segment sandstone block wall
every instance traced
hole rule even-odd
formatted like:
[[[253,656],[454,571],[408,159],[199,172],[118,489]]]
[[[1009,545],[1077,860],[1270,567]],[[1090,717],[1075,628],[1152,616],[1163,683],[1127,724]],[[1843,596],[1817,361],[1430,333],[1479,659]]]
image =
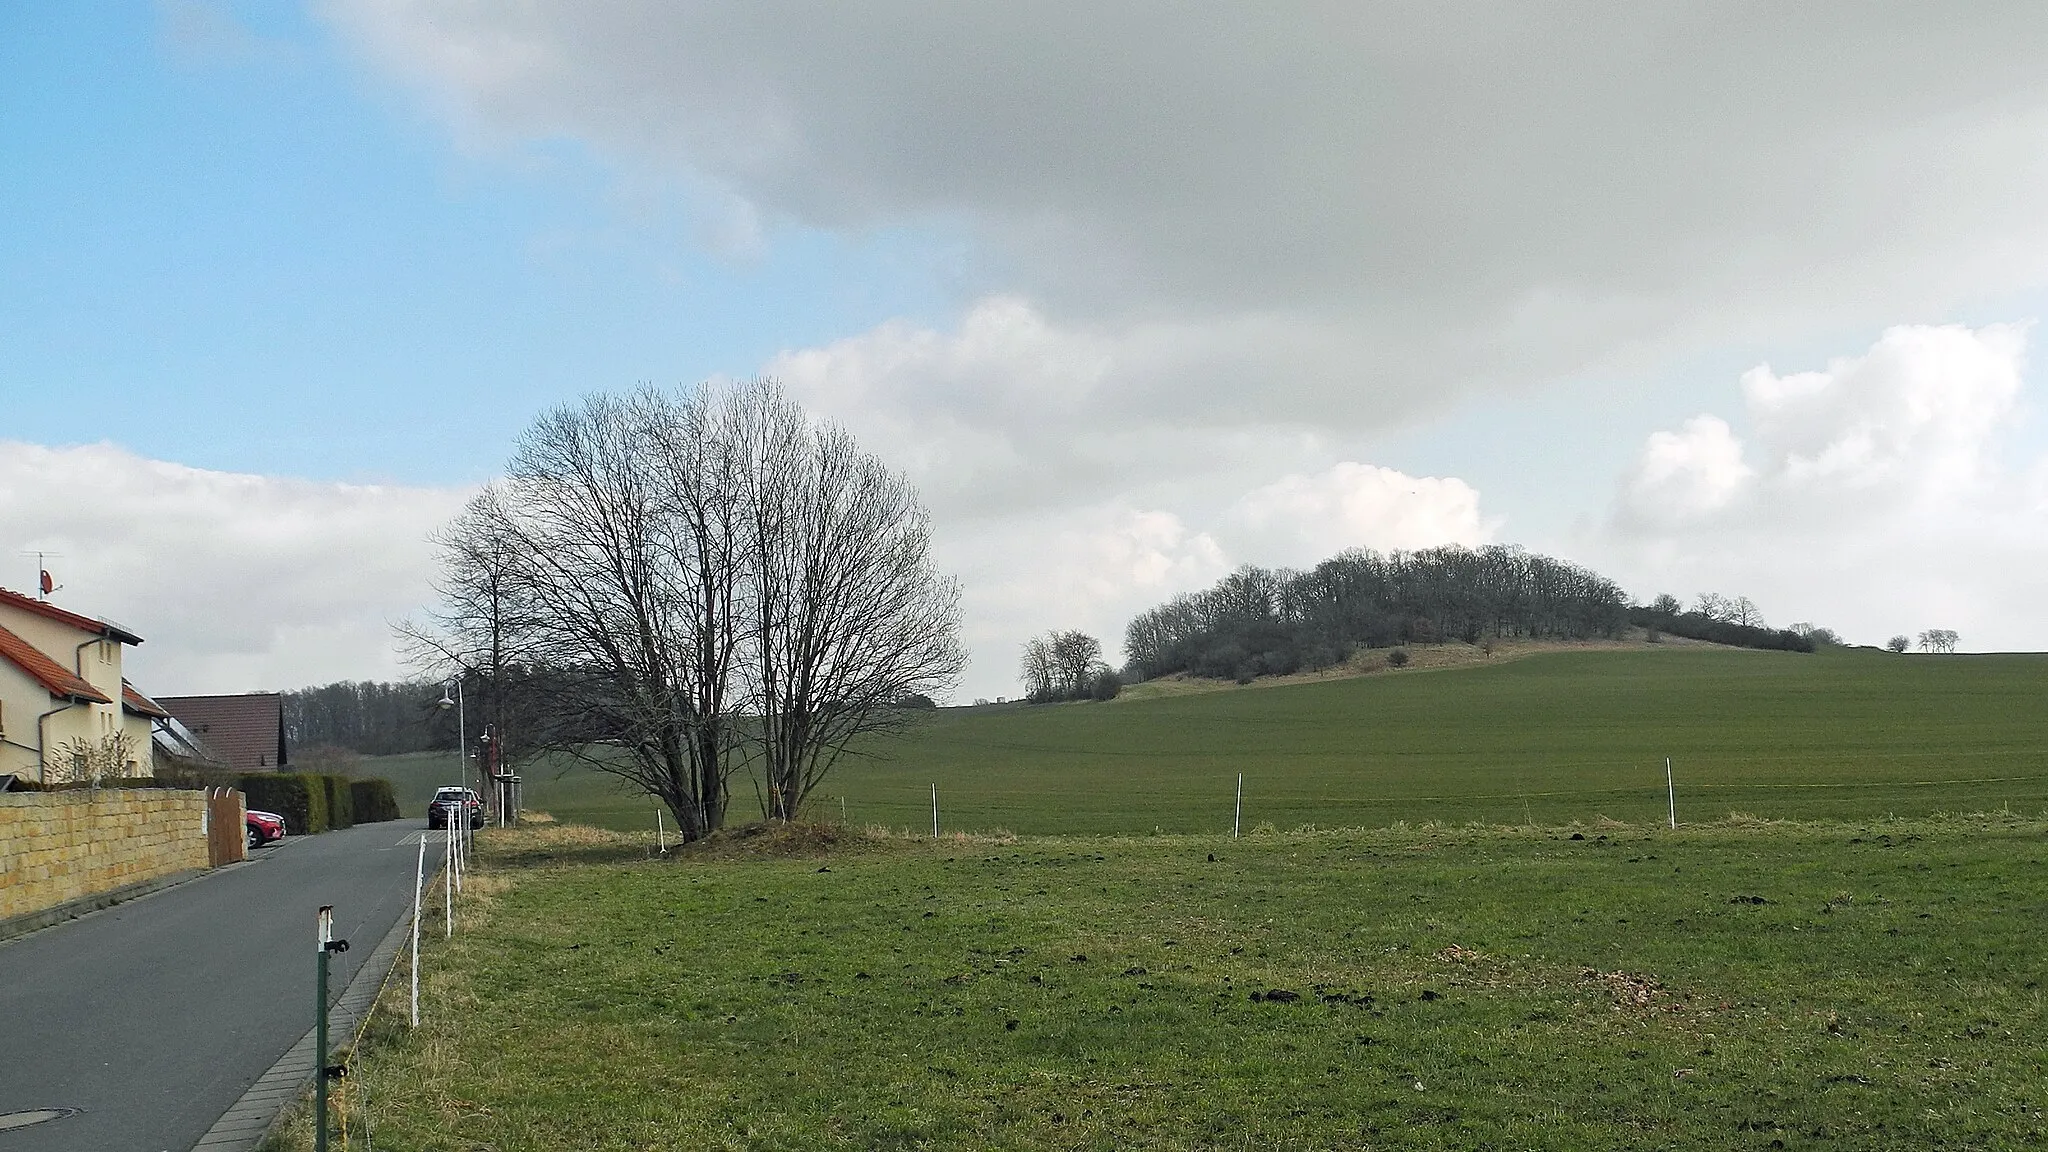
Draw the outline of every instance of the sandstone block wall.
[[[178,871],[208,867],[205,794],[199,791],[102,789],[95,792],[0,793],[0,920]]]

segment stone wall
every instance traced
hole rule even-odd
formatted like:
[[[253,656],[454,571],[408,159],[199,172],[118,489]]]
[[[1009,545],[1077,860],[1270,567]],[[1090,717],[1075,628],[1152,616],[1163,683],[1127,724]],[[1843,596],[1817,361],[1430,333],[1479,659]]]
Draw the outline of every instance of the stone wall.
[[[208,847],[205,832],[206,801],[204,792],[154,789],[102,789],[0,794],[0,921],[176,872],[208,867]]]

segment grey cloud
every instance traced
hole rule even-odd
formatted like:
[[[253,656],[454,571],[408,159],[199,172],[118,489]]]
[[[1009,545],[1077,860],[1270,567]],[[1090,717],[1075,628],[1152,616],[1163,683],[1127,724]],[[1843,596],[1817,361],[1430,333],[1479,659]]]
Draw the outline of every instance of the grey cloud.
[[[1752,295],[1824,310],[1846,285],[1898,306],[2040,278],[2044,260],[2004,246],[2043,231],[2031,204],[2047,186],[2037,144],[2048,117],[2048,9],[2036,4],[1294,4],[1221,6],[1196,13],[1135,4],[930,5],[472,4],[448,0],[334,0],[333,19],[382,61],[428,88],[468,127],[518,137],[570,134],[729,192],[773,218],[850,231],[908,221],[964,220],[982,236],[992,261],[1060,312],[1125,318],[1283,312],[1344,325],[1368,338],[1367,357],[1488,369],[1507,353],[1563,369],[1646,320],[1677,327],[1701,307],[1740,314]],[[1561,321],[1518,335],[1518,317],[1562,306]],[[1509,349],[1472,350],[1473,336],[1514,338]]]

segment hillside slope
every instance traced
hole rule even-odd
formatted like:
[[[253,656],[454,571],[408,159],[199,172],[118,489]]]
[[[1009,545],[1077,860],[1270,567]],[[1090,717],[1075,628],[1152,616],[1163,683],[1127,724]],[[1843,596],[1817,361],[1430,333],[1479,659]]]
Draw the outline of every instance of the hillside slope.
[[[1379,826],[1399,820],[1508,823],[1611,819],[1649,823],[1665,819],[1664,756],[1675,761],[1681,818],[1719,818],[1734,810],[1775,817],[1846,816],[2048,804],[2048,655],[1897,656],[1855,649],[1805,655],[1702,647],[1549,653],[1441,674],[1408,671],[1271,688],[1101,704],[946,710],[884,760],[860,762],[826,784],[820,814],[835,814],[843,793],[851,820],[929,829],[929,786],[937,782],[945,826],[1036,832],[1198,831],[1229,827],[1236,775],[1245,773],[1245,824]]]
[[[1114,702],[942,709],[908,736],[840,767],[813,797],[813,816],[929,833],[931,788],[937,784],[944,829],[1055,833],[1227,832],[1238,773],[1245,774],[1244,825],[1382,827],[1397,822],[1565,823],[1606,818],[1645,825],[1666,820],[1663,757],[1674,760],[1680,821],[1721,819],[1733,811],[1773,818],[1860,817],[2010,807],[2034,814],[2048,805],[2048,654],[1929,657],[1834,649],[1811,655],[1674,645],[1550,651],[1441,671],[1413,668],[1355,677]],[[527,769],[529,803],[565,818],[630,830],[653,827],[654,804],[583,768],[561,775],[545,765]],[[388,774],[422,795],[450,774],[452,757],[422,758]],[[744,776],[735,778],[735,819],[748,819],[754,793]]]

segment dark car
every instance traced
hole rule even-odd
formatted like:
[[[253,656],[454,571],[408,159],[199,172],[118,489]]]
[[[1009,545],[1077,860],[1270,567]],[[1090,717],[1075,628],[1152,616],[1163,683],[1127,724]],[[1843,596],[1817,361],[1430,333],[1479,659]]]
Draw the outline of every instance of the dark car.
[[[438,790],[428,807],[427,823],[430,829],[439,829],[452,825],[451,814],[466,810],[471,828],[481,828],[486,824],[480,796],[473,790],[455,787],[446,787]]]
[[[252,849],[282,840],[286,834],[286,826],[283,817],[275,813],[252,809],[245,812],[245,823],[248,847]]]

